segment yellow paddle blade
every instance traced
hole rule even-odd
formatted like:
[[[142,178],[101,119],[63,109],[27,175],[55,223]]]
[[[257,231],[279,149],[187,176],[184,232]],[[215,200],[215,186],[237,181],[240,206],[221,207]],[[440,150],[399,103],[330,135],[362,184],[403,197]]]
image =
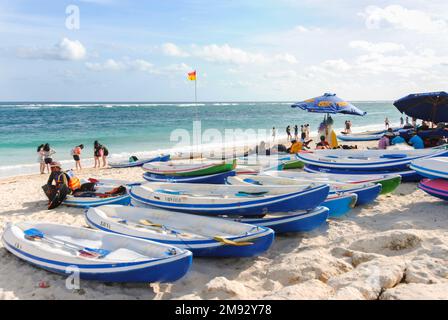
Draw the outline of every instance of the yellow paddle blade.
[[[148,220],[140,220],[139,223],[146,226],[156,227],[160,227],[159,228],[163,227],[163,225],[157,224],[155,224]]]
[[[246,246],[254,244],[251,242],[238,242],[230,240],[220,236],[217,236],[213,239],[219,242],[227,245],[238,246]]]

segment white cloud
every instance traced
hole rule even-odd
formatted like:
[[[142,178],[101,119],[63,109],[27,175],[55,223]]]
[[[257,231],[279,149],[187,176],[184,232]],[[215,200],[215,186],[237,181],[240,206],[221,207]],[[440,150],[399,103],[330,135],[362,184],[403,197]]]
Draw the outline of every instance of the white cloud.
[[[374,43],[366,41],[352,41],[348,44],[351,48],[360,49],[368,52],[372,52],[383,53],[403,50],[406,48],[403,45],[391,42],[384,42]]]
[[[126,58],[118,61],[113,59],[109,59],[102,63],[95,63],[87,62],[86,66],[89,70],[98,72],[107,71],[137,71],[151,73],[157,73],[154,67],[154,65],[147,61],[142,59],[138,59],[132,60]]]
[[[87,55],[87,50],[81,42],[77,40],[71,40],[67,38],[63,38],[60,42],[51,48],[38,48],[22,47],[17,50],[17,56],[21,58],[28,59],[60,60],[67,60],[74,61],[83,60]]]
[[[263,54],[257,53],[251,53],[239,48],[232,47],[227,44],[221,45],[212,44],[201,47],[193,46],[193,52],[195,56],[205,59],[206,61],[222,63],[243,64],[258,64],[267,62],[268,60]]]
[[[167,55],[169,56],[178,57],[186,57],[190,55],[186,52],[185,52],[176,45],[172,43],[166,43],[162,45],[162,52]]]
[[[275,55],[274,59],[280,62],[285,62],[291,64],[297,64],[298,62],[297,58],[293,55],[289,53],[285,53],[283,54],[279,54]]]
[[[380,28],[385,24],[398,29],[402,29],[420,32],[423,33],[431,33],[448,32],[448,25],[447,20],[434,18],[429,14],[423,11],[417,10],[411,10],[398,5],[390,5],[383,8],[376,6],[368,6],[361,15],[365,18],[366,26],[371,29],[376,29]]]
[[[348,71],[352,68],[349,63],[342,59],[329,59],[331,60],[327,60],[321,63],[321,67],[326,70],[338,72],[344,72]]]

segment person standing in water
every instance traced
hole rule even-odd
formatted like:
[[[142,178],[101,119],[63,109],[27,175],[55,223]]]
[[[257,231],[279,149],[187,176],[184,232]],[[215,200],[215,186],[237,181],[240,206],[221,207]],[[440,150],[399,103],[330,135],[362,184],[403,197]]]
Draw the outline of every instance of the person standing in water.
[[[294,128],[294,140],[298,141],[298,131],[299,129],[297,123]]]
[[[272,141],[275,142],[276,138],[276,129],[274,126],[272,129]]]
[[[76,170],[77,170],[81,171],[82,169],[81,163],[80,159],[81,153],[84,148],[83,144],[77,146],[71,150],[73,151],[71,152],[76,165]]]
[[[404,121],[403,117],[400,117],[400,126],[403,127],[404,125]]]
[[[388,129],[390,128],[390,125],[388,117],[386,117],[385,120],[385,128]]]

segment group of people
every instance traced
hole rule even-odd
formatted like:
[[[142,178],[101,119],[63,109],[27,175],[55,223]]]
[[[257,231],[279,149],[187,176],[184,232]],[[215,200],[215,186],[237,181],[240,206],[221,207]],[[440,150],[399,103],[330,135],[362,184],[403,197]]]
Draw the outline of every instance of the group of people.
[[[309,139],[310,135],[310,124],[300,125],[300,138],[299,135],[299,128],[296,124],[293,128],[289,125],[286,127],[287,141],[291,142],[295,140],[295,141],[299,141],[304,142]],[[275,136],[274,134],[275,130],[275,126],[273,129],[273,136]],[[292,134],[292,130],[294,130],[294,135]]]
[[[390,127],[387,132],[382,137],[379,141],[378,144],[378,149],[387,149],[387,147],[394,145],[406,143],[407,144],[414,147],[416,149],[423,149],[425,148],[425,144],[422,138],[414,131],[413,130],[410,134],[410,138],[406,139],[398,133],[396,135]]]
[[[51,165],[54,161],[54,155],[56,152],[48,143],[40,145],[37,149],[38,157],[38,162],[40,165],[40,173],[43,174],[51,172]],[[102,161],[102,167],[107,167],[108,163],[107,158],[109,154],[107,147],[101,144],[97,141],[94,142],[94,159],[95,161],[94,168],[101,168],[101,159]],[[74,161],[76,166],[76,170],[82,170],[81,157],[82,152],[84,148],[83,144],[74,147],[71,151],[71,155]]]

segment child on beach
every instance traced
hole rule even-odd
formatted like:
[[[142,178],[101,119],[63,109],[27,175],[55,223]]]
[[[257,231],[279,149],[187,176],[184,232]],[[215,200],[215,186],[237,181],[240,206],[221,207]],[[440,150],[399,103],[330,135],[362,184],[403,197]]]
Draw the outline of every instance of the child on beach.
[[[73,148],[71,153],[76,164],[76,170],[77,170],[81,171],[82,169],[80,158],[81,153],[84,148],[83,144],[77,146],[74,148]]]

